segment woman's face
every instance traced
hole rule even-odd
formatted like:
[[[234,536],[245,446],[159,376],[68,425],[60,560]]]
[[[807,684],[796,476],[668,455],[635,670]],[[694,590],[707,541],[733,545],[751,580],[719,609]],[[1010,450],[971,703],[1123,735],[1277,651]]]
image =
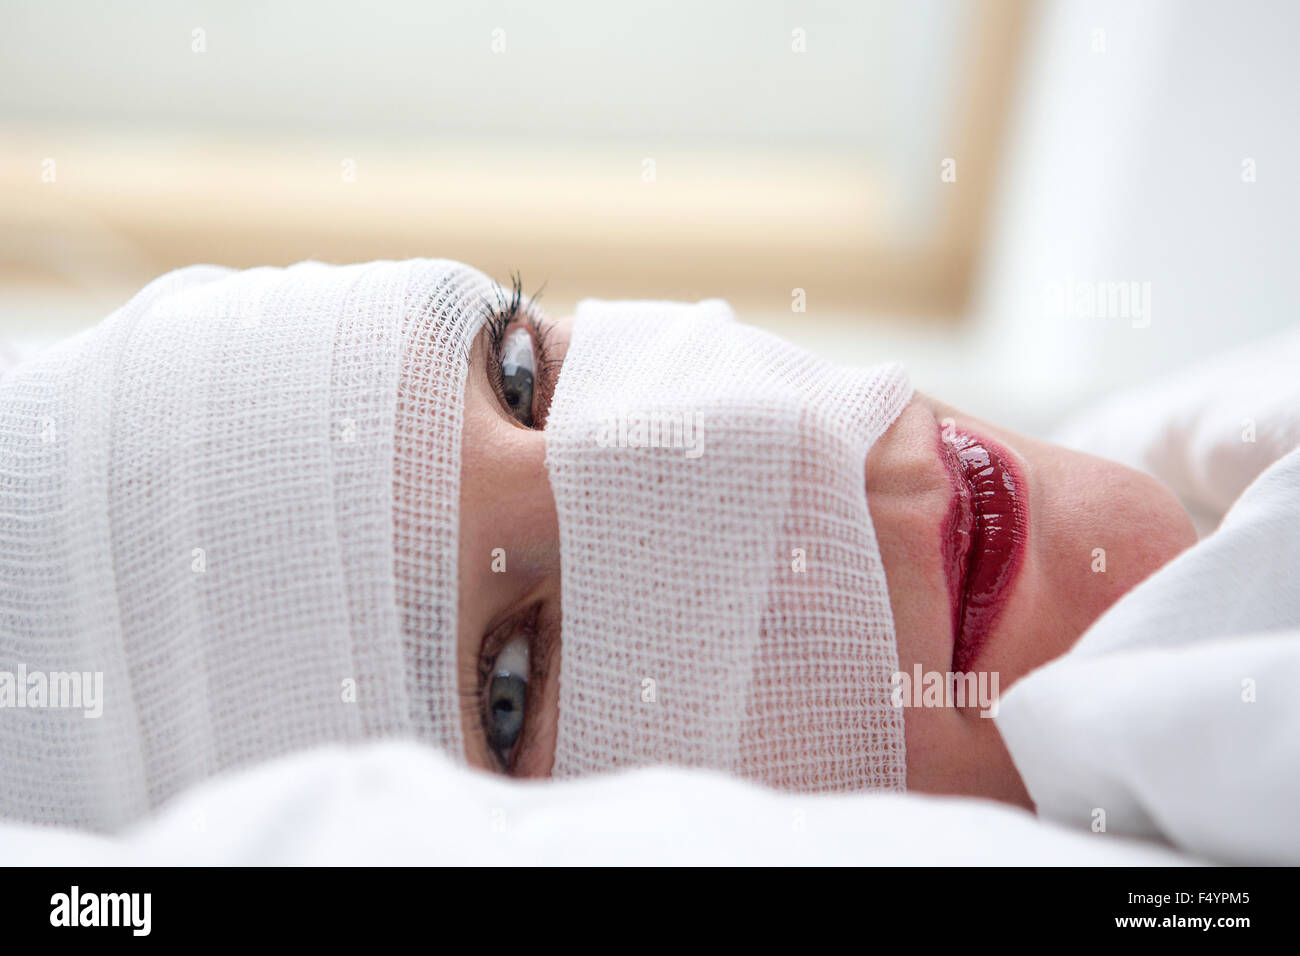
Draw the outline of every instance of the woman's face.
[[[919,393],[872,448],[866,462],[866,494],[888,582],[901,673],[946,673],[962,669],[996,676],[1000,693],[1036,667],[1064,653],[1103,611],[1129,589],[1196,540],[1192,524],[1173,494],[1154,479],[1121,465],[1006,432]],[[557,516],[545,465],[545,410],[573,321],[549,322],[540,330],[519,319],[500,335],[484,334],[475,342],[466,389],[460,517],[458,650],[467,759],[477,766],[523,776],[546,776],[554,758],[559,693],[561,572]],[[973,699],[968,706],[909,707],[905,712],[908,789],[927,792],[978,795],[1029,805],[1027,793],[985,708]],[[528,410],[513,385],[528,380],[529,353],[538,331],[545,332]],[[974,496],[955,478],[964,472],[974,476]],[[971,540],[986,542],[979,556],[965,551]],[[1006,459],[989,472],[986,452]],[[496,355],[506,354],[504,376]]]

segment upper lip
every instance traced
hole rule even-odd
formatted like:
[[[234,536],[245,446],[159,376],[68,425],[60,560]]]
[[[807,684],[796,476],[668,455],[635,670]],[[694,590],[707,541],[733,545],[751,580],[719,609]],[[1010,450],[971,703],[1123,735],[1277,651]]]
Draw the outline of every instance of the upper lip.
[[[966,477],[953,445],[941,435],[939,439],[939,456],[949,475],[953,491],[943,528],[941,540],[952,615],[953,638],[955,643],[959,634],[971,554],[975,543],[975,520],[974,491]]]
[[[1019,571],[1028,527],[1027,489],[1014,458],[1002,446],[962,429],[955,429],[940,435],[940,455],[952,481],[953,493],[941,540],[949,586],[953,626],[953,671],[968,671],[988,640]]]

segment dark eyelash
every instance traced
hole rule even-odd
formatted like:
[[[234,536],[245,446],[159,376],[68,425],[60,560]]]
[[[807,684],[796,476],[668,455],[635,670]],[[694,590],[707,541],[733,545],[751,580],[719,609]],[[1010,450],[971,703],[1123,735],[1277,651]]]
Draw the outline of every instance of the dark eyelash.
[[[543,428],[560,361],[551,357],[549,343],[554,324],[542,315],[536,304],[545,288],[545,283],[531,296],[524,298],[520,273],[514,271],[511,275],[511,288],[508,294],[498,286],[495,303],[489,304],[485,325],[489,341],[488,357],[490,378],[502,407],[506,407],[504,374],[501,359],[505,336],[513,324],[519,321],[524,322],[533,338],[537,362],[538,386],[534,399],[534,428]]]
[[[488,314],[485,323],[494,352],[498,351],[503,341],[506,330],[524,308],[521,278],[517,272],[511,272],[511,290],[507,298],[502,287],[497,285],[495,302],[487,304]]]

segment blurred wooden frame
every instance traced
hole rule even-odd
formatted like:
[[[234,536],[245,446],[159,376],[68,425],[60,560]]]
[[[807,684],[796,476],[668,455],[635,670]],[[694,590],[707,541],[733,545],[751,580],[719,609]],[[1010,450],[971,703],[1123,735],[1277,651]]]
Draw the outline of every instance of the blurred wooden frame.
[[[955,315],[967,307],[988,225],[999,165],[1004,158],[1003,146],[1033,0],[986,0],[978,3],[969,50],[968,80],[960,98],[956,135],[960,189],[948,191],[940,228],[931,247],[910,266],[898,262],[902,274],[891,294],[903,303],[912,302],[924,312]],[[882,277],[882,288],[889,282]]]
[[[907,314],[960,315],[967,301],[978,262],[1030,0],[989,0],[973,5],[951,144],[933,163],[939,202],[938,228],[917,244],[905,248],[877,221],[884,184],[842,158],[659,154],[647,157],[611,151],[512,154],[428,143],[402,152],[368,143],[254,142],[44,130],[7,130],[0,160],[0,281],[51,283],[92,291],[102,284],[140,284],[160,272],[197,261],[234,265],[285,264],[309,257],[333,262],[430,255],[462,259],[501,279],[517,268],[530,288],[547,279],[546,301],[565,309],[582,296],[677,298],[725,297],[744,308],[788,311],[794,288],[805,289],[809,312],[851,315],[869,308]],[[943,157],[956,159],[957,181],[939,181]],[[54,160],[54,182],[42,181],[43,164]]]

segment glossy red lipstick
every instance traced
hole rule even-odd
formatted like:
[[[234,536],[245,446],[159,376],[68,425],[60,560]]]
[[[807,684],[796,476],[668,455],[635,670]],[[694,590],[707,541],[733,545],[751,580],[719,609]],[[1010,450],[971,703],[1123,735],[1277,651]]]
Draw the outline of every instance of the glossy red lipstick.
[[[987,643],[992,630],[1008,598],[1021,565],[1029,526],[1026,484],[1012,456],[999,444],[950,426],[940,431],[938,451],[952,478],[954,494],[942,531],[941,545],[949,587],[954,637],[952,671],[968,672]]]

